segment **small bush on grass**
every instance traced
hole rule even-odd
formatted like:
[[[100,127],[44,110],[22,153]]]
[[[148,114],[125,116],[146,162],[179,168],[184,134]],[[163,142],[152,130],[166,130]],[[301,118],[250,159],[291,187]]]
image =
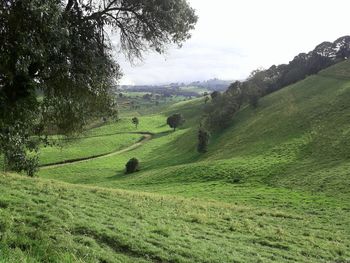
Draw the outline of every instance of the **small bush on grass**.
[[[134,158],[133,158],[129,160],[125,166],[126,166],[126,170],[125,173],[128,174],[129,174],[139,171],[139,163],[138,159]]]

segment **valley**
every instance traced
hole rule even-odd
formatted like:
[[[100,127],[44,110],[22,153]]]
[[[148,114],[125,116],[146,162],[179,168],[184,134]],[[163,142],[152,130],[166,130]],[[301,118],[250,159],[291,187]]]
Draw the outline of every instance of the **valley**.
[[[198,127],[205,102],[203,97],[170,104],[157,113],[142,114],[136,110],[125,111],[119,121],[110,121],[99,127],[88,130],[76,139],[62,142],[59,146],[49,146],[41,150],[41,168],[36,179],[31,179],[11,173],[0,175],[0,198],[1,262],[39,262],[45,260],[52,262],[346,262],[350,257],[350,195],[349,164],[350,152],[349,133],[350,63],[345,61],[289,86],[261,98],[257,108],[246,105],[240,109],[230,126],[221,132],[212,134],[207,153],[201,154],[196,151]],[[185,125],[174,131],[166,125],[166,118],[174,113],[181,113],[186,120]],[[134,156],[140,160],[140,171],[125,175],[125,163]],[[53,164],[81,158],[92,158],[87,160],[58,165]],[[131,116],[138,116],[139,124],[137,128],[131,122]],[[139,144],[144,132],[154,134]]]

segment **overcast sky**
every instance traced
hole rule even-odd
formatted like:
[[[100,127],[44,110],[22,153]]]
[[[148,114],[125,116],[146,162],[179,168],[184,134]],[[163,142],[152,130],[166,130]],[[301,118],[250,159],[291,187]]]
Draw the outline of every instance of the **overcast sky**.
[[[297,54],[310,51],[318,44],[324,41],[333,41],[342,36],[350,34],[350,24],[349,20],[350,0],[218,0],[214,1],[204,0],[188,0],[191,6],[196,9],[199,20],[190,40],[186,42],[181,49],[170,47],[166,55],[150,54],[146,55],[144,61],[133,66],[120,55],[117,59],[122,67],[124,74],[121,84],[156,84],[176,82],[188,82],[198,80],[207,80],[213,78],[218,78],[227,80],[242,79],[248,76],[251,71],[259,67],[267,68],[274,64],[288,63]]]

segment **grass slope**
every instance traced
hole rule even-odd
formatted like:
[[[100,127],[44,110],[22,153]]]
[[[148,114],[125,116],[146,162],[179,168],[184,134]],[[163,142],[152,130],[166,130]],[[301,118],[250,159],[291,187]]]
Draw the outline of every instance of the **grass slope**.
[[[350,62],[344,62],[328,69],[315,76],[311,76],[305,80],[274,93],[262,99],[258,109],[246,108],[239,113],[231,128],[214,138],[210,151],[214,153],[204,158],[208,161],[228,159],[237,167],[242,161],[247,165],[240,169],[249,182],[257,180],[269,185],[280,186],[317,192],[323,192],[333,195],[343,194],[348,197],[350,196],[350,180],[348,172],[350,165],[350,145],[349,141],[350,131],[349,119],[350,115]],[[345,69],[347,69],[348,78],[345,78]],[[338,74],[342,74],[342,78],[337,78]]]
[[[349,255],[349,217],[343,216],[341,210],[329,207],[320,218],[319,211],[314,210],[306,211],[302,214],[287,212],[276,209],[258,209],[247,206],[235,205],[217,202],[206,202],[196,199],[184,199],[179,197],[114,190],[92,187],[86,187],[39,179],[31,179],[10,175],[0,176],[0,190],[2,194],[0,198],[0,262],[189,262],[312,262],[329,262],[335,260],[342,263]],[[336,224],[326,224],[335,220]]]

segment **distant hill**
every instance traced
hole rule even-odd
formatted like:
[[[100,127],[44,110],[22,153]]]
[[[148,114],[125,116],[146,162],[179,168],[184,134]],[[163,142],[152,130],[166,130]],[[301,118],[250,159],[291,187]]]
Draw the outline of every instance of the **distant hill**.
[[[215,78],[210,80],[204,81],[199,81],[193,82],[187,85],[188,86],[195,86],[205,88],[211,91],[222,91],[226,90],[231,83],[235,81],[231,80],[222,80]]]
[[[202,95],[203,91],[211,92],[214,91],[222,91],[226,90],[233,81],[229,80],[221,80],[217,78],[205,81],[197,81],[189,83],[172,83],[164,85],[121,85],[118,89],[131,92],[148,92],[162,94],[182,95],[187,96],[193,96]]]

